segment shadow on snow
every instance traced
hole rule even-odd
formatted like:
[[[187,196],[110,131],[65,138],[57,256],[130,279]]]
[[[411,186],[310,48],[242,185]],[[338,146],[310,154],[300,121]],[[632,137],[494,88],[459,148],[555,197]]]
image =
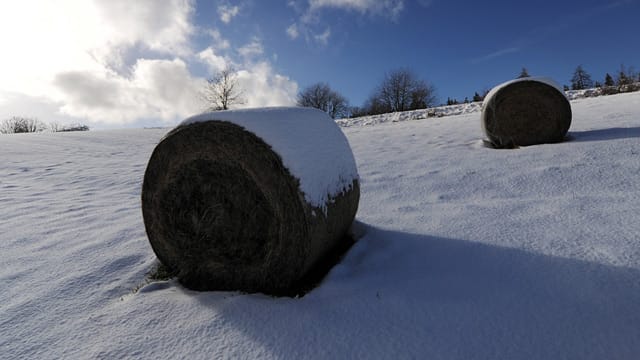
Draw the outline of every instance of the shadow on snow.
[[[593,141],[599,141],[623,139],[636,138],[640,138],[640,127],[632,127],[628,128],[614,128],[580,131],[573,131],[569,132],[568,137],[570,141],[582,142]]]
[[[384,230],[365,225],[366,233],[331,272],[320,286],[301,299],[280,299],[259,295],[225,297],[218,293],[197,293],[198,300],[215,310],[225,323],[242,332],[275,357],[296,359],[307,356],[323,358],[435,358],[458,359],[493,358],[567,358],[596,359],[609,358],[630,359],[640,353],[640,273],[638,269],[618,267],[466,241]],[[203,332],[214,336],[219,329],[213,321]]]

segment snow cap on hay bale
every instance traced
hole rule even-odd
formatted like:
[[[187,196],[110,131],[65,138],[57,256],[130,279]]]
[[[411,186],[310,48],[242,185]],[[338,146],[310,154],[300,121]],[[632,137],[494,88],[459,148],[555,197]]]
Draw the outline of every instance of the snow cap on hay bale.
[[[235,290],[276,294],[286,294],[296,287],[301,279],[334,248],[339,247],[354,220],[359,200],[359,183],[355,160],[346,138],[333,120],[319,110],[304,108],[267,108],[207,113],[187,119],[164,137],[154,150],[145,173],[142,192],[142,211],[148,238],[159,260],[177,274],[180,281],[188,288],[199,290]]]
[[[562,89],[552,80],[544,78],[523,78],[507,82],[493,88],[485,98],[482,110],[482,123],[483,129],[490,143],[495,147],[500,148],[559,142],[563,141],[570,126],[572,117],[571,106]]]

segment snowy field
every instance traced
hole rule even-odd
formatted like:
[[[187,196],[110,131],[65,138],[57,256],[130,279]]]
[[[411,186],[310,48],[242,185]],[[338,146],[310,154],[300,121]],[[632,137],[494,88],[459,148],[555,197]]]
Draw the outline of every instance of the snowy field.
[[[173,281],[145,284],[145,274],[153,268],[156,259],[147,241],[140,211],[140,189],[145,166],[154,147],[167,129],[0,135],[0,359],[149,358],[412,359],[639,359],[640,347],[640,93],[574,100],[570,142],[499,151],[482,147],[479,113],[364,126],[343,127],[356,155],[362,186],[357,231],[365,233],[319,287],[300,299],[223,292],[192,292]]]

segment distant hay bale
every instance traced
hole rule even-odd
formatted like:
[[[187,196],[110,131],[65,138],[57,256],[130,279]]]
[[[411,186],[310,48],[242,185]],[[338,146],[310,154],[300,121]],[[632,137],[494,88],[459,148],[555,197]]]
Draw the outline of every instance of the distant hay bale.
[[[523,78],[500,85],[493,89],[484,100],[482,114],[482,123],[483,129],[493,147],[503,148],[559,142],[563,141],[571,125],[572,114],[570,104],[563,92],[547,79]]]
[[[216,113],[206,114],[210,120],[194,122],[179,126],[169,133],[156,147],[149,161],[144,177],[142,193],[142,211],[147,234],[152,247],[161,262],[170,268],[186,287],[197,290],[238,290],[248,292],[261,292],[278,295],[290,293],[307,273],[344,240],[356,214],[359,198],[359,184],[357,176],[349,180],[349,186],[328,198],[324,207],[309,203],[301,189],[300,182],[283,163],[282,154],[276,153],[271,145],[247,129],[231,122],[216,120]],[[344,137],[343,156],[354,158]],[[281,136],[299,136],[304,123],[295,132]],[[309,142],[323,134],[308,133]],[[345,137],[329,118],[338,131],[333,133]],[[261,117],[260,112],[248,116]]]

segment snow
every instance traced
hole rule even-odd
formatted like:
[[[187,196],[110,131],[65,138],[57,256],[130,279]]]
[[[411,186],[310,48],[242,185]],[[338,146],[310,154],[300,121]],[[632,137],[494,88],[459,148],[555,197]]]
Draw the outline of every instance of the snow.
[[[586,89],[578,90],[570,90],[564,91],[568,99],[573,100],[579,99],[587,97],[592,97],[603,96],[608,94],[619,93],[631,92],[640,90],[640,82],[636,82],[631,84],[615,87],[616,86],[590,88]]]
[[[145,276],[156,260],[146,238],[140,210],[140,188],[145,166],[155,145],[168,130],[151,129],[0,136],[0,359],[168,358],[367,359],[387,358],[470,359],[637,359],[640,348],[640,92],[572,101],[571,142],[497,151],[482,146],[479,113],[375,125],[343,128],[356,156],[361,182],[361,199],[355,231],[363,236],[319,286],[302,298],[276,298],[227,292],[193,292],[182,287],[173,280],[147,283]]]
[[[373,115],[354,118],[340,119],[335,121],[342,127],[362,126],[382,124],[392,122],[397,122],[417,120],[423,120],[432,117],[440,117],[467,114],[477,112],[481,110],[482,102],[472,102],[453,105],[441,106],[433,108],[414,110],[412,111],[398,112],[387,114]]]
[[[240,126],[261,138],[282,158],[283,163],[300,182],[300,188],[307,202],[316,207],[324,209],[330,200],[351,187],[354,179],[358,179],[356,163],[347,140],[334,121],[325,113],[317,109],[285,107],[222,111],[202,114],[186,119],[182,125],[213,120],[226,121]]]

